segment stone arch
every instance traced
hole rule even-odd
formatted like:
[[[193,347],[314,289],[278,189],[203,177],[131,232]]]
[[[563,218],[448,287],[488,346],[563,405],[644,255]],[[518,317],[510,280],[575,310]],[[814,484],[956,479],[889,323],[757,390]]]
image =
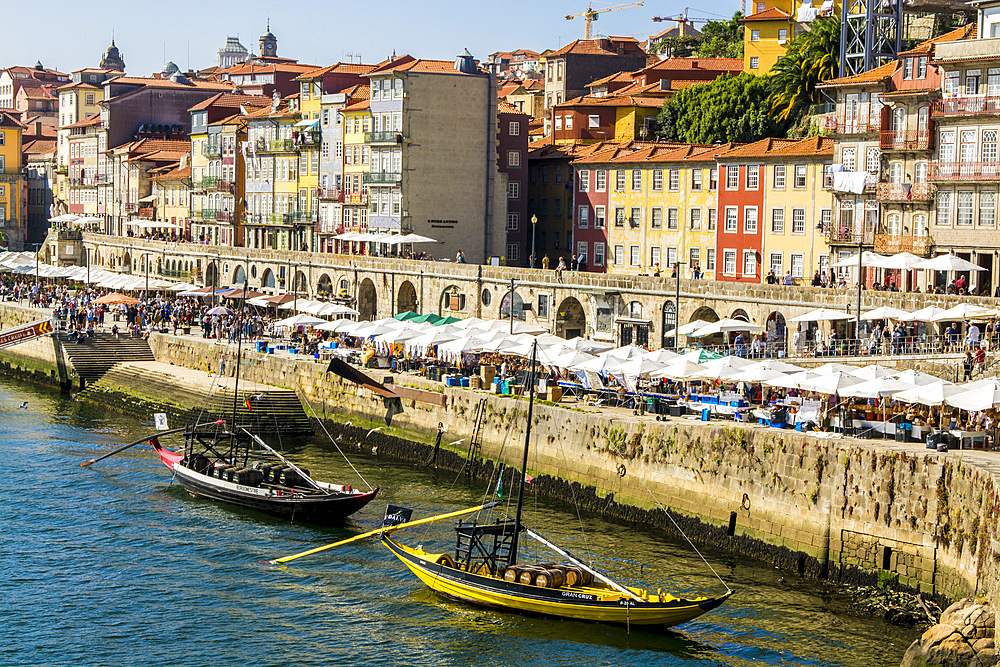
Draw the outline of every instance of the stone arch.
[[[661,347],[667,349],[675,349],[680,345],[675,331],[678,321],[677,316],[676,301],[669,300],[664,302],[661,311]]]
[[[245,270],[242,265],[238,265],[235,270],[232,285],[241,285],[247,282],[247,275]]]
[[[374,282],[369,278],[365,278],[360,284],[358,288],[357,309],[360,314],[358,319],[361,321],[374,320],[378,310],[377,306],[378,302],[378,297]]]
[[[513,315],[514,319],[525,320],[523,309],[524,302],[522,297],[515,291],[507,290],[500,303],[499,312],[499,319],[511,319],[511,303],[513,294]]]
[[[276,289],[276,280],[275,275],[272,270],[268,268],[264,270],[264,271],[261,277],[261,288]]]
[[[122,262],[122,273],[128,274],[132,274],[132,262],[130,254],[127,252],[123,255]]]
[[[690,317],[689,322],[694,322],[700,320],[704,322],[715,322],[721,319],[713,308],[706,306],[702,306],[695,310]],[[690,347],[693,344],[704,346],[722,346],[725,342],[725,334],[719,333],[711,336],[707,336],[698,338],[687,338],[687,343]]]
[[[689,322],[693,322],[699,320],[710,323],[719,321],[721,319],[713,308],[706,306],[702,306],[695,310],[689,319]]]
[[[408,311],[417,312],[417,294],[413,283],[408,280],[404,280],[399,287],[397,294],[397,304],[396,313],[403,313]]]
[[[768,316],[766,321],[765,330],[767,337],[767,347],[769,353],[781,357],[787,356],[787,327],[786,320],[783,314],[777,311],[773,311]]]
[[[736,308],[732,313],[731,318],[745,321],[750,323],[751,319],[746,311],[740,308]]]
[[[556,312],[556,324],[555,335],[567,339],[586,336],[587,328],[586,316],[583,306],[576,297],[567,297],[560,303]]]
[[[300,271],[296,271],[293,283],[293,287],[292,291],[297,294],[307,296],[309,295],[309,287],[307,278],[304,272]]]
[[[336,285],[336,292],[339,297],[348,297],[350,294],[350,289],[351,281],[349,277],[341,275],[338,279]]]
[[[328,274],[324,273],[318,279],[316,293],[317,291],[317,296],[328,297],[333,296],[333,285],[332,280]]]
[[[205,271],[205,286],[218,286],[218,269],[214,260],[207,263]]]
[[[460,286],[452,284],[448,286],[442,291],[438,308],[438,314],[443,315],[450,315],[456,312],[465,311],[467,303],[466,296]]]

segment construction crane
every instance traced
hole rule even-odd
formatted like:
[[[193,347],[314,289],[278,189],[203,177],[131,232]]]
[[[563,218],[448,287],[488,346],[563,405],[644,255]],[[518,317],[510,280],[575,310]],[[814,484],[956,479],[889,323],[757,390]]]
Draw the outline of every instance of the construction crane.
[[[644,6],[642,2],[620,5],[597,10],[593,9],[591,1],[585,13],[574,15],[567,15],[565,18],[569,20],[582,17],[585,19],[585,39],[589,40],[591,37],[591,22],[598,20],[600,14],[608,12]]]
[[[676,22],[679,36],[684,34],[684,30],[682,26],[687,26],[694,30],[694,23],[705,23],[709,21],[709,19],[692,19],[688,17],[689,8],[685,8],[684,13],[677,16],[669,16],[663,17],[659,16],[655,16],[650,19],[654,22],[662,22],[666,21],[671,22]]]

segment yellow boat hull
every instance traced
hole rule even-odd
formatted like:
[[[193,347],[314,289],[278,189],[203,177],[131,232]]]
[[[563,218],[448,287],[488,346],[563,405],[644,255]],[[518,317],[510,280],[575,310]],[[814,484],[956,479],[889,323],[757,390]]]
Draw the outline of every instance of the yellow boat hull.
[[[392,552],[429,588],[446,597],[473,604],[502,610],[567,619],[639,626],[673,626],[689,621],[722,604],[733,592],[727,592],[724,596],[712,598],[705,597],[686,600],[667,595],[652,595],[640,590],[634,591],[641,600],[632,599],[613,589],[594,586],[549,588],[510,582],[497,578],[463,571],[436,561],[440,560],[450,563],[450,559],[403,545],[384,535],[383,544]]]

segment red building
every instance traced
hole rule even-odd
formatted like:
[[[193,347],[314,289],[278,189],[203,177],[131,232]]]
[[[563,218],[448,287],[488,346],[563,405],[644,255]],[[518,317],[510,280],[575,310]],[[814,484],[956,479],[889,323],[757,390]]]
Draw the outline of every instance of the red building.
[[[764,165],[755,159],[761,149],[758,142],[725,152],[717,158],[719,169],[717,248],[717,260],[716,279],[723,281],[760,283],[762,276],[762,229],[764,190]]]
[[[608,181],[610,175],[603,165],[621,149],[621,145],[614,144],[607,147],[603,146],[574,162],[575,177],[572,185],[574,194],[574,255],[565,259],[568,267],[573,257],[579,258],[583,256],[586,261],[585,270],[591,272],[606,272],[608,247],[607,226],[610,187]]]

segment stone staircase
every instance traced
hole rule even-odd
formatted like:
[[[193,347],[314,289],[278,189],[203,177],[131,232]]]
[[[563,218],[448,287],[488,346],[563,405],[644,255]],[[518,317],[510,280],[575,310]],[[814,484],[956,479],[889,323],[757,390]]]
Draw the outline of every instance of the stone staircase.
[[[219,379],[206,373],[154,361],[135,361],[115,364],[82,392],[83,396],[101,394],[103,401],[117,404],[126,411],[151,415],[155,412],[164,412],[170,415],[172,428],[197,421],[204,422],[223,419],[231,423],[233,411],[233,378]],[[312,425],[295,391],[248,382],[240,384],[236,402],[236,423],[248,427],[262,436],[272,435],[291,436],[314,434]],[[250,401],[251,411],[246,410],[244,396]]]
[[[66,333],[60,332],[58,336],[66,356],[76,373],[78,379],[72,384],[81,389],[101,378],[111,368],[118,363],[132,361],[153,361],[154,356],[148,342],[141,338],[122,337],[116,338],[107,333],[97,333],[92,337],[84,337],[81,342],[71,341]]]

